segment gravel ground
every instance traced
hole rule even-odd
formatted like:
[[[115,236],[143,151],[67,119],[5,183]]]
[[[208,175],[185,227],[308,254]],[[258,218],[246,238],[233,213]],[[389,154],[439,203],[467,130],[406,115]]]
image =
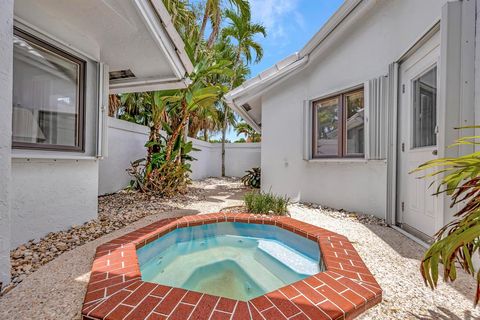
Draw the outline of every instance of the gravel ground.
[[[458,278],[455,284],[440,282],[437,289],[433,291],[425,286],[419,271],[420,260],[425,250],[424,248],[395,230],[385,226],[382,220],[366,216],[357,216],[353,214],[308,206],[294,203],[290,208],[291,217],[331,230],[348,237],[383,289],[383,302],[363,314],[359,319],[424,319],[441,320],[480,319],[480,308],[473,309],[473,300],[476,284],[471,277],[462,272],[458,272]]]
[[[42,266],[38,266],[38,270],[24,277],[23,281],[9,292],[0,298],[0,319],[80,319],[80,310],[95,249],[98,245],[155,221],[167,217],[215,212],[224,208],[242,205],[242,196],[245,190],[238,181],[230,179],[209,179],[193,183],[190,194],[170,199],[159,199],[129,194],[116,194],[101,198],[99,202],[100,216],[109,221],[108,227],[97,230],[110,233],[78,246],[73,245],[53,260]],[[384,302],[363,314],[362,319],[480,319],[479,309],[473,309],[472,300],[475,287],[474,280],[461,272],[455,284],[440,283],[438,289],[434,292],[424,286],[418,268],[424,248],[392,229],[385,226],[382,220],[309,205],[295,204],[290,207],[292,217],[323,227],[347,236],[352,242],[384,290]],[[120,230],[115,230],[115,221],[126,219],[132,223]]]

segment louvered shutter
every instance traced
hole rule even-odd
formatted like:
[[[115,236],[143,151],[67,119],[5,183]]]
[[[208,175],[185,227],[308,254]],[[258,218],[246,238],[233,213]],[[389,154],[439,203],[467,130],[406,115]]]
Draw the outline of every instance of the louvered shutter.
[[[303,160],[310,160],[312,157],[312,109],[311,102],[307,100],[304,100],[303,109]]]
[[[382,75],[381,77],[370,80],[365,84],[365,110],[366,117],[365,121],[367,126],[366,131],[366,141],[365,145],[366,149],[366,159],[376,160],[385,159],[387,154],[387,122],[388,88],[388,78]]]
[[[98,70],[98,112],[97,127],[96,156],[99,158],[108,157],[108,120],[109,86],[109,66],[103,63],[99,63]]]

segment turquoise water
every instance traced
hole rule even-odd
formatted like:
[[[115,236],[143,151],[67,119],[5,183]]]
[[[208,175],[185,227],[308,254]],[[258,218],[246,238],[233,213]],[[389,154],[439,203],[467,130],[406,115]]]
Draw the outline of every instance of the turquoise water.
[[[275,226],[241,223],[229,223],[225,222],[178,229],[141,248],[137,252],[142,276],[142,280],[245,301],[322,271],[319,248],[317,243]]]

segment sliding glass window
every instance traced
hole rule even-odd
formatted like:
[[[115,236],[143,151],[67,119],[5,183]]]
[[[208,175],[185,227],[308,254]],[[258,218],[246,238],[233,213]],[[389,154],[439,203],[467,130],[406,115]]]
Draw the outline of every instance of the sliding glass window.
[[[343,93],[313,102],[313,126],[314,130],[313,135],[313,143],[314,157],[320,158],[325,157],[332,157],[336,158],[347,157],[364,157],[364,92],[362,88],[357,90]]]
[[[13,106],[12,143],[14,148],[77,151],[83,150],[84,134],[84,97],[85,61],[78,58],[19,29],[15,29],[14,34],[13,95]]]

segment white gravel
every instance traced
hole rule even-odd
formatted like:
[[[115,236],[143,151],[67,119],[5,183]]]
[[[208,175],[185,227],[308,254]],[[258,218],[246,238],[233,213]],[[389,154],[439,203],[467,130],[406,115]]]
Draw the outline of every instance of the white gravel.
[[[359,319],[444,319],[461,320],[480,319],[480,308],[473,309],[473,300],[476,284],[471,277],[462,272],[458,272],[458,278],[455,284],[440,282],[438,288],[434,291],[425,286],[419,270],[420,261],[425,249],[418,244],[391,228],[371,223],[359,223],[356,219],[331,217],[340,215],[326,210],[309,208],[303,205],[295,204],[290,207],[291,217],[334,231],[348,237],[379,283],[383,290],[383,302],[363,314]]]
[[[384,302],[363,314],[362,319],[480,319],[479,309],[474,309],[472,302],[475,284],[472,278],[460,272],[457,282],[453,284],[440,283],[438,289],[433,292],[423,284],[419,271],[419,264],[424,248],[392,229],[384,226],[374,219],[354,219],[347,215],[326,210],[310,208],[304,205],[294,204],[290,209],[292,217],[323,227],[347,236],[352,242],[384,290]],[[150,199],[137,203],[117,205],[118,197],[111,197],[111,203],[106,203],[102,210],[111,210],[113,215],[122,210],[141,210],[160,207],[164,204],[170,210],[143,218],[122,229],[113,232],[60,255],[28,276],[16,287],[0,298],[0,320],[15,319],[80,319],[80,311],[95,249],[98,245],[162,218],[191,214],[198,214],[216,212],[223,208],[241,205],[244,190],[236,180],[228,179],[208,179],[201,182],[194,182],[193,192],[189,195],[170,200]]]

